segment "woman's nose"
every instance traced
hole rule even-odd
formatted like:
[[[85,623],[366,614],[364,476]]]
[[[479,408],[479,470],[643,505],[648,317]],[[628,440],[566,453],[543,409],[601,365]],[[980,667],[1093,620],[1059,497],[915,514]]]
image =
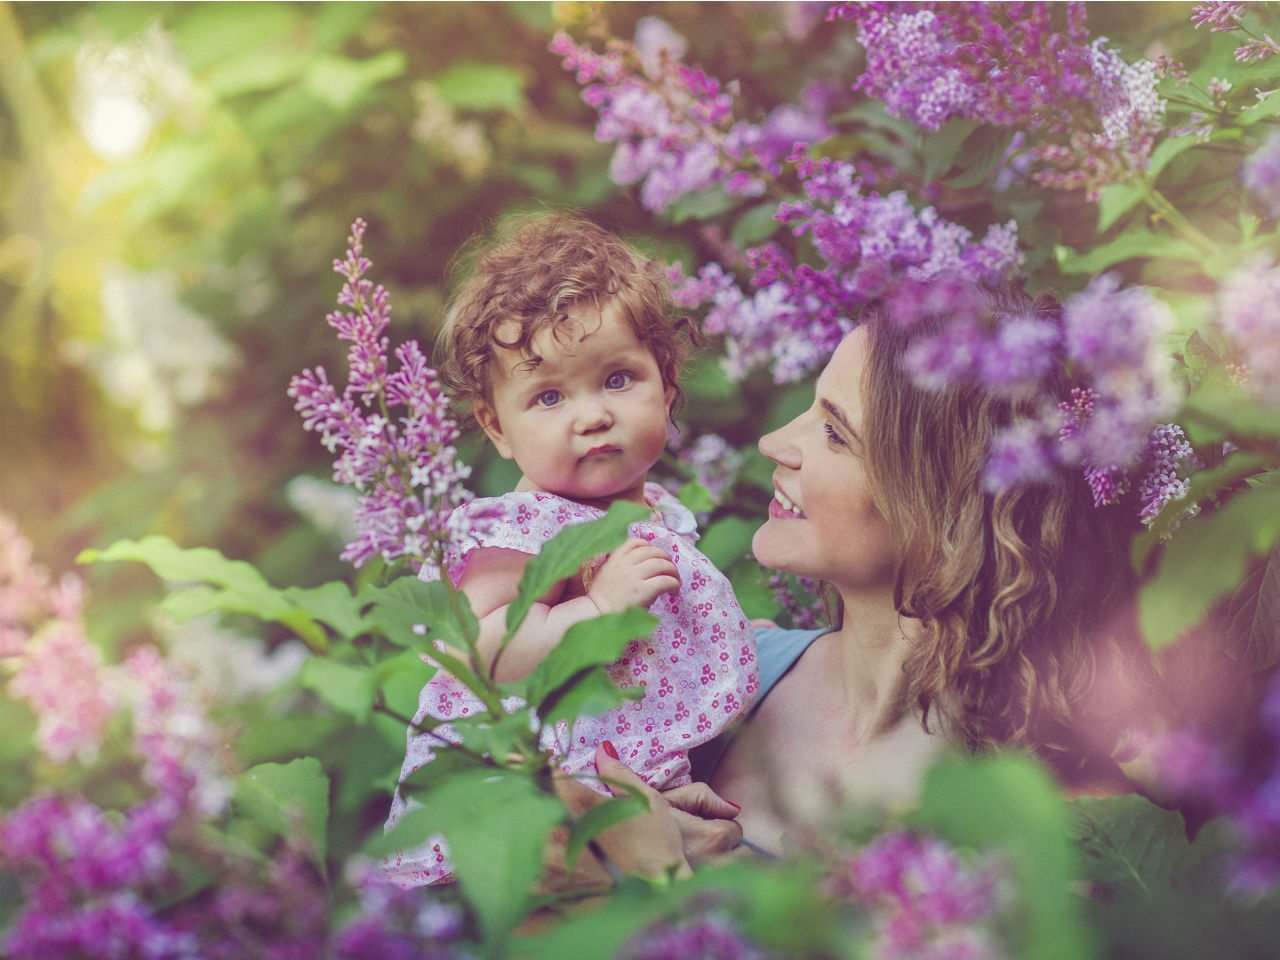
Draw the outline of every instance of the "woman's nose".
[[[761,437],[757,444],[761,453],[769,459],[779,464],[793,468],[798,468],[800,462],[798,449],[792,441],[797,420],[792,420],[788,424]]]

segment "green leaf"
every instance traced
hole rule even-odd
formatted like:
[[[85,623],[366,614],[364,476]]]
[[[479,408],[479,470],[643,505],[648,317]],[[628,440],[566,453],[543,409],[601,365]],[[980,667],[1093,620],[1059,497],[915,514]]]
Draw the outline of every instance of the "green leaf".
[[[1249,126],[1280,113],[1280,90],[1273,90],[1267,97],[1254,106],[1241,111],[1236,120],[1237,124],[1241,126]]]
[[[1159,807],[1139,794],[1103,798],[1078,798],[1072,802],[1071,832],[1083,852],[1087,878],[1105,886],[1112,896],[1151,895],[1155,891],[1171,889],[1176,870],[1188,854],[1189,846],[1183,815]]]
[[[1143,200],[1147,190],[1143,185],[1133,182],[1124,182],[1109,185],[1100,192],[1098,200],[1098,217],[1097,232],[1104,233],[1126,213]]]
[[[300,683],[306,688],[312,690],[332,707],[350,715],[360,724],[365,723],[369,716],[375,688],[375,676],[372,668],[340,663],[326,658],[313,657],[304,662],[300,675]]]
[[[573,824],[565,852],[565,870],[567,875],[572,875],[573,867],[582,850],[603,831],[636,815],[649,810],[648,798],[642,792],[636,791],[629,795],[614,797],[592,807]]]
[[[391,50],[364,60],[355,60],[334,56],[321,56],[310,66],[303,80],[304,89],[337,111],[347,111],[378,84],[403,74],[407,65],[406,55],[400,50]]]
[[[584,670],[615,661],[631,640],[651,635],[657,624],[657,619],[646,610],[630,608],[625,610],[575,624],[567,630],[561,641],[521,684],[522,689],[516,691],[532,706],[539,707],[545,698]]]
[[[715,522],[710,525],[698,544],[699,549],[707,556],[718,569],[726,569],[749,554],[753,537],[761,523],[736,516],[729,516]]]
[[[928,181],[936,180],[951,169],[957,155],[978,126],[976,121],[957,118],[949,121],[925,138],[924,167],[924,178]]]
[[[952,843],[982,848],[997,846],[1012,866],[1026,920],[1025,929],[1013,931],[1010,954],[1028,960],[1080,960],[1094,955],[1088,928],[1082,921],[1079,900],[1064,893],[1078,876],[1078,860],[1067,830],[1067,808],[1056,783],[1044,769],[1025,756],[1009,755],[977,758],[950,756],[935,764],[926,776],[917,820]]]
[[[744,248],[757,245],[772,236],[780,225],[775,219],[778,208],[778,203],[765,203],[750,208],[737,217],[731,231],[731,240],[734,245]]]
[[[1280,437],[1280,418],[1273,409],[1266,408],[1236,388],[1215,380],[1205,380],[1187,399],[1180,414],[1194,442],[1198,444],[1213,440],[1223,440],[1230,434],[1238,438],[1251,436]]]
[[[696,481],[689,481],[682,485],[677,495],[679,502],[694,513],[710,511],[714,506],[709,489],[704,485]]]
[[[183,621],[218,611],[243,613],[286,625],[318,652],[327,649],[327,639],[322,627],[304,610],[290,602],[285,593],[272,587],[253,566],[242,561],[233,561],[211,548],[182,549],[166,536],[152,535],[139,541],[119,540],[103,550],[89,549],[78,554],[77,562],[86,563],[127,560],[144,563],[160,578],[173,582],[198,584],[183,591],[175,591],[162,605],[166,611]]]
[[[338,581],[331,581],[314,588],[288,587],[283,592],[284,599],[304,611],[311,617],[328,625],[345,639],[351,639],[366,631],[366,622],[361,613],[362,604],[354,597],[346,584]]]
[[[434,84],[445,102],[457,110],[518,112],[524,105],[525,78],[519,69],[503,64],[468,61],[454,63]]]
[[[1188,260],[1198,262],[1204,257],[1191,242],[1183,239],[1139,230],[1128,230],[1110,242],[1084,253],[1078,253],[1064,246],[1054,247],[1060,271],[1071,274],[1090,274],[1100,272],[1118,263],[1131,259],[1164,257]]]
[[[504,647],[524,619],[529,607],[557,583],[574,575],[588,559],[615,549],[626,539],[629,525],[649,517],[649,511],[639,504],[619,501],[611,505],[605,516],[595,521],[568,526],[545,545],[539,555],[531,559],[519,584],[517,598],[509,607],[507,617],[507,633],[503,643]]]
[[[980,127],[966,140],[959,156],[960,172],[942,181],[955,189],[967,189],[984,183],[1004,156],[1013,138],[1013,132],[996,130],[986,127]]]
[[[564,818],[564,809],[556,798],[540,790],[530,775],[499,769],[459,771],[421,796],[422,811],[414,811],[419,831],[424,823],[447,839],[461,889],[478,918],[481,931],[494,954],[525,915],[533,887],[542,872],[542,851],[547,832]],[[394,845],[402,827],[414,826],[408,816],[387,838]]]
[[[236,779],[235,805],[247,817],[269,831],[286,839],[294,838],[299,827],[303,829],[310,846],[309,852],[321,872],[325,874],[326,834],[329,811],[329,782],[319,761],[310,757],[302,757],[285,764],[267,763],[254,766]]]
[[[569,684],[562,686],[552,695],[543,700],[541,718],[544,725],[553,725],[562,720],[572,725],[577,717],[598,715],[614,709],[628,701],[637,701],[643,698],[644,688],[640,686],[619,688],[603,668],[597,667],[579,675]]]
[[[706,220],[715,218],[733,209],[739,202],[739,198],[729,195],[719,184],[704,190],[683,194],[667,207],[667,215],[673,223],[678,224],[691,220]]]
[[[1171,137],[1163,141],[1152,151],[1147,175],[1154,181],[1169,162],[1188,149],[1197,145],[1200,141],[1196,135],[1188,135],[1179,137]]]
[[[368,585],[361,589],[356,598],[359,604],[369,606],[364,618],[368,629],[376,629],[394,643],[416,649],[427,649],[426,637],[432,637],[466,650],[468,637],[474,639],[478,634],[478,624],[465,594],[450,589],[443,581],[423,582],[412,576],[401,576],[385,587]]]
[[[310,56],[300,51],[279,51],[271,56],[264,56],[260,47],[254,46],[247,52],[220,62],[212,68],[205,80],[204,88],[215,97],[227,99],[250,93],[256,93],[275,89],[295,80],[302,75],[310,61]]]
[[[1216,511],[1204,513],[1186,522],[1164,549],[1155,575],[1139,591],[1139,621],[1146,640],[1155,649],[1161,649],[1177,640],[1185,631],[1199,623],[1217,601],[1239,586],[1251,557],[1258,557],[1270,550],[1280,535],[1280,483],[1255,486],[1235,496]]]

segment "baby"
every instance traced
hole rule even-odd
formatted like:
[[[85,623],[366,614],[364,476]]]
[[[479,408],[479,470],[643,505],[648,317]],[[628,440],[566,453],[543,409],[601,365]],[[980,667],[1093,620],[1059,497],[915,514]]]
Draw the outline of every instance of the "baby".
[[[474,275],[454,298],[442,333],[443,375],[457,399],[471,402],[475,418],[501,457],[514,460],[522,475],[513,492],[460,506],[488,518],[478,547],[448,554],[445,566],[452,583],[466,594],[480,623],[478,649],[482,663],[501,682],[531,673],[575,623],[632,606],[647,607],[660,621],[652,637],[631,642],[607,672],[619,686],[644,686],[644,699],[543,732],[543,743],[563,770],[607,792],[593,777],[595,748],[608,739],[623,761],[657,789],[690,783],[688,750],[715,737],[745,712],[758,690],[753,628],[736,601],[727,580],[695,546],[695,518],[673,496],[646,476],[664,450],[684,344],[670,315],[662,271],[620,239],[590,222],[560,216],[526,222],[511,238],[481,253]],[[564,527],[597,519],[618,499],[649,506],[651,518],[630,525],[628,541],[541,596],[499,658],[507,611],[527,562]],[[392,881],[411,887],[446,879],[451,871],[442,837],[388,859],[385,866]],[[416,720],[458,718],[483,709],[476,697],[442,669],[422,689]],[[425,735],[411,727],[401,780],[433,758],[433,750],[455,736],[446,724]],[[388,824],[397,823],[406,805],[397,791]],[[422,579],[437,579],[438,572],[423,568]]]

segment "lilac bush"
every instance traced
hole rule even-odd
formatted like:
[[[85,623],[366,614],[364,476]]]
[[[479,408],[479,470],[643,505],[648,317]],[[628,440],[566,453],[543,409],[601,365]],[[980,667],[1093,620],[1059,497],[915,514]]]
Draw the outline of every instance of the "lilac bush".
[[[394,349],[397,368],[391,371],[385,331],[390,321],[390,302],[387,290],[364,277],[373,263],[363,255],[364,220],[353,222],[345,259],[334,261],[333,270],[345,278],[337,300],[340,308],[325,318],[341,339],[349,342],[347,384],[340,396],[321,365],[292,378],[288,389],[306,429],[318,432],[328,451],[340,453],[333,467],[333,479],[360,492],[355,520],[359,536],[347,544],[340,557],[358,567],[377,555],[389,564],[405,559],[416,571],[424,562],[437,562],[445,543],[465,540],[470,530],[455,528],[463,513],[453,509],[473,496],[463,485],[471,469],[456,456],[457,426],[449,411],[449,400],[416,341],[407,341]],[[391,412],[401,409],[405,412],[395,421]]]

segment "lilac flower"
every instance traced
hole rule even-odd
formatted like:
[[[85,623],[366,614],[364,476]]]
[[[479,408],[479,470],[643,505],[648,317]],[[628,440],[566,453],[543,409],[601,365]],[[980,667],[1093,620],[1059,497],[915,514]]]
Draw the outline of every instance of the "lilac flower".
[[[873,955],[884,960],[912,957],[951,957],[996,958],[1004,955],[993,932],[1011,900],[1003,866],[991,856],[966,857],[937,837],[903,831],[884,834],[839,864],[829,881],[832,892],[866,906],[872,912],[878,933]]]
[[[100,651],[87,637],[81,620],[82,588],[79,580],[69,574],[55,585],[43,567],[33,563],[31,547],[12,519],[0,513],[0,656],[14,661],[6,693],[15,700],[26,700],[37,718],[36,745],[49,760],[62,765],[74,757],[87,763],[96,759],[108,720],[116,708],[104,687],[103,659]]]
[[[706,489],[714,506],[722,502],[734,484],[745,462],[745,455],[728,444],[724,437],[708,432],[687,445],[677,444],[675,450],[679,464],[691,474],[694,480]]]
[[[1185,498],[1191,487],[1185,473],[1188,468],[1201,465],[1183,430],[1177,424],[1159,424],[1151,432],[1143,465],[1147,471],[1138,488],[1141,503],[1140,518],[1146,525],[1152,523],[1167,504]],[[1189,515],[1195,515],[1199,509],[1192,508]]]
[[[442,960],[463,956],[454,946],[463,930],[463,916],[460,909],[420,890],[402,888],[388,883],[376,866],[354,862],[347,867],[348,881],[358,894],[359,910],[357,917],[336,930],[331,938],[334,960]]]
[[[1156,92],[1156,67],[1147,60],[1128,65],[1100,37],[1089,44],[1082,3],[1065,5],[1065,33],[1054,24],[1055,4],[1002,5],[981,3],[842,4],[832,10],[832,19],[853,19],[857,25],[859,41],[867,51],[866,68],[854,88],[884,101],[889,112],[933,131],[952,118],[965,118],[1034,135],[1032,179],[1055,188],[1085,188],[1093,197],[1108,183],[1124,180],[1146,169],[1156,133],[1160,132],[1165,104]]]
[[[1246,159],[1242,172],[1242,180],[1244,185],[1262,205],[1269,215],[1273,217],[1280,215],[1280,136],[1273,135],[1266,143],[1255,151]]]
[[[765,582],[782,612],[784,625],[796,629],[814,629],[827,625],[826,607],[821,596],[822,590],[821,582],[808,577],[771,572]]]
[[[788,105],[775,109],[762,126],[733,119],[736,92],[733,85],[723,85],[700,69],[681,63],[688,43],[665,22],[651,15],[638,22],[635,43],[613,38],[602,55],[560,32],[548,46],[585,86],[581,97],[599,113],[596,140],[617,143],[610,165],[610,177],[620,185],[640,184],[640,201],[647,210],[660,213],[683,195],[719,185],[734,196],[761,196],[767,180],[780,174],[782,161],[798,143],[824,139],[832,133],[821,116],[802,107]]]
[[[728,921],[714,916],[708,916],[701,919],[672,924],[663,922],[651,926],[632,937],[622,948],[618,955],[619,960],[766,960],[769,954],[734,930]]]
[[[1259,254],[1249,258],[1220,284],[1216,298],[1217,322],[1232,344],[1247,371],[1243,382],[1247,391],[1264,404],[1273,407],[1280,406],[1280,271],[1266,255]]]
[[[1056,465],[1048,445],[1043,427],[1036,421],[1021,421],[1003,430],[993,439],[984,470],[984,487],[992,493],[1008,490],[1018,485],[1042,482],[1052,477]]]
[[[345,260],[334,260],[334,270],[346,278],[337,301],[352,310],[332,312],[326,319],[342,339],[352,342],[348,355],[349,380],[340,396],[321,366],[292,378],[288,392],[308,429],[317,431],[328,450],[341,453],[334,464],[334,480],[361,492],[356,513],[357,536],[346,545],[341,557],[358,567],[378,554],[389,564],[405,558],[416,568],[438,558],[449,538],[462,539],[470,534],[453,516],[454,509],[472,497],[462,485],[471,470],[457,458],[456,442],[459,433],[435,370],[429,367],[416,341],[409,341],[394,349],[397,369],[390,371],[384,332],[391,318],[388,292],[363,277],[372,263],[361,254],[365,221],[354,221]],[[393,422],[390,411],[403,408],[405,413]]]
[[[1196,5],[1191,18],[1196,30],[1208,24],[1213,32],[1231,31],[1239,29],[1245,10],[1245,4],[1238,2],[1226,2],[1226,0],[1215,0]]]

